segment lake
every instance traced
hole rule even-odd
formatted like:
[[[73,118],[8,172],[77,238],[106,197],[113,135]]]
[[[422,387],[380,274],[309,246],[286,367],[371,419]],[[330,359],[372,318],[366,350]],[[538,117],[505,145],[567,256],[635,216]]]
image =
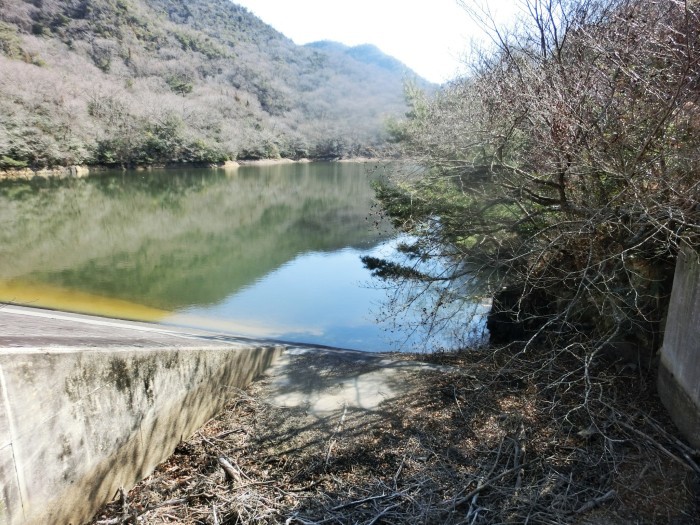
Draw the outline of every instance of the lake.
[[[381,176],[384,167],[357,163],[297,163],[262,166],[242,166],[234,170],[190,169],[108,172],[81,179],[37,179],[30,181],[4,181],[0,183],[0,244],[0,301],[130,319],[196,327],[256,338],[270,338],[372,351],[424,349],[423,341],[413,329],[419,314],[408,313],[400,327],[392,319],[378,320],[394,293],[372,277],[360,260],[361,255],[395,256],[396,233],[377,216],[371,180]],[[437,345],[450,346],[449,338],[442,337]],[[469,322],[460,318],[456,326]]]

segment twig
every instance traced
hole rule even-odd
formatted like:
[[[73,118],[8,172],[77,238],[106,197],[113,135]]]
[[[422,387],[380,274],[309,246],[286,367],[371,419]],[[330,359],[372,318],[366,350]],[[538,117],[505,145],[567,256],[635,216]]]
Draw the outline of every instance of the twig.
[[[681,450],[681,453],[688,463],[696,473],[696,474],[700,475],[700,466],[687,454],[685,450]]]
[[[616,495],[616,491],[612,489],[602,495],[587,502],[574,512],[577,514],[581,514],[588,511],[605,502],[615,497]]]
[[[395,489],[396,487],[397,481],[400,474],[403,468],[405,461],[406,457],[405,453],[400,464],[393,478],[393,485]]]
[[[229,461],[225,457],[221,456],[217,459],[219,464],[223,469],[225,473],[227,481],[232,481],[237,483],[241,483],[241,477],[240,475]]]
[[[194,496],[190,496],[185,498],[179,498],[167,500],[163,502],[149,507],[140,514],[142,514],[146,512],[167,506],[180,505],[178,504],[186,503]]]
[[[249,487],[254,486],[262,486],[274,484],[275,482],[274,480],[271,480],[267,481],[259,481],[251,482],[240,485],[236,487],[239,490]]]
[[[245,432],[245,430],[241,428],[237,429],[234,429],[222,432],[214,437],[217,439],[222,439],[232,434],[237,433],[241,433]]]
[[[478,517],[481,507],[477,506],[477,502],[479,494],[474,494],[470,503],[470,507],[465,520],[471,524],[475,522]]]
[[[452,385],[453,389],[453,396],[458,409],[463,419],[467,420],[467,419],[462,410],[457,394],[455,385],[454,384]]]
[[[662,452],[688,470],[695,472],[700,472],[700,468],[686,455],[686,461],[671,452],[656,440],[647,434],[622,421],[617,421],[617,423],[644,438],[657,447]]]
[[[698,474],[700,474],[700,468],[693,458],[700,458],[700,450],[694,449],[689,446],[668,432],[649,416],[644,414],[644,418],[655,430],[663,435],[667,439],[676,445],[676,446],[680,451],[683,456]]]
[[[339,510],[353,506],[359,505],[367,502],[396,496],[403,495],[407,492],[407,488],[406,490],[397,493],[387,494],[383,494],[375,496],[368,497],[363,499],[354,501],[334,507],[329,510],[334,511]]]
[[[285,521],[285,525],[290,525],[295,522],[297,522],[303,525],[319,525],[333,521],[337,521],[335,517],[329,518],[319,521],[308,521],[298,516],[291,516]]]
[[[123,487],[119,487],[115,495],[119,497],[119,502],[121,506],[121,516],[115,518],[104,520],[96,521],[96,525],[120,525],[128,522],[132,518],[129,514],[128,508],[128,504],[126,492],[124,491]]]
[[[325,465],[327,466],[329,462],[332,450],[333,447],[336,441],[333,437],[338,434],[342,428],[346,416],[347,410],[347,401],[344,404],[344,409],[339,422],[337,426],[329,443],[327,452],[325,460]]]
[[[335,439],[330,439],[325,460],[325,466],[327,467],[329,462],[332,449],[335,443]]]
[[[122,509],[122,523],[128,522],[129,517],[128,508],[128,504],[126,492],[124,490],[123,486],[120,486],[119,491],[120,501]]]
[[[401,502],[400,502],[386,508],[380,512],[377,516],[368,523],[368,525],[373,525],[384,515],[391,510],[401,505]]]
[[[313,482],[308,485],[304,487],[296,488],[291,488],[285,490],[288,492],[304,492],[315,486],[319,485],[323,481],[322,479]]]
[[[468,501],[474,496],[500,479],[514,472],[519,469],[534,463],[537,460],[532,460],[524,464],[508,469],[497,475],[489,479],[461,498],[456,500],[449,500],[443,501],[443,505],[451,504],[453,506],[458,506]]]
[[[515,450],[514,467],[519,467],[517,472],[517,476],[515,486],[515,490],[516,494],[519,492],[522,485],[522,480],[523,470],[520,466],[520,462],[524,459],[526,449],[523,440],[523,436],[525,432],[524,425],[521,420],[518,435],[515,440]]]
[[[219,446],[208,439],[200,432],[198,434],[201,439],[205,442],[212,446],[216,451],[221,452],[222,450]]]

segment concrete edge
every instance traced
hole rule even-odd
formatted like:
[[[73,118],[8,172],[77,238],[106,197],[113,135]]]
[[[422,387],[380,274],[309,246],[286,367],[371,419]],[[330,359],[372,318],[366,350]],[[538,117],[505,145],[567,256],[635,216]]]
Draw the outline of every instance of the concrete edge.
[[[119,488],[129,489],[170,456],[179,442],[187,438],[224,408],[233,391],[244,387],[263,372],[283,351],[280,345],[251,345],[207,345],[202,348],[154,348],[111,351],[107,349],[80,349],[55,353],[48,351],[0,355],[0,397],[4,413],[0,420],[0,525],[63,523],[79,524],[88,521],[101,506],[112,499]]]
[[[662,359],[659,366],[657,382],[657,388],[659,396],[663,404],[666,408],[679,431],[689,442],[693,447],[700,450],[700,407],[695,403],[691,397],[682,387],[673,373]]]

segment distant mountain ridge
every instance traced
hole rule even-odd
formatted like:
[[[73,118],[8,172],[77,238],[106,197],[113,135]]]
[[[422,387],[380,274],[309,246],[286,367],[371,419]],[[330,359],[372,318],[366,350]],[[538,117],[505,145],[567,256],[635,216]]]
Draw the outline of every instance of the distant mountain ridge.
[[[344,44],[328,40],[309,43],[305,45],[306,47],[331,52],[338,52],[366,64],[376,65],[391,72],[417,78],[417,75],[407,66],[397,59],[385,53],[373,44],[363,44],[351,47]]]
[[[84,164],[132,165],[180,162],[218,163],[224,160],[287,157],[334,158],[373,154],[384,144],[383,119],[406,111],[403,94],[404,80],[415,79],[422,85],[431,86],[398,61],[371,45],[351,47],[328,42],[299,46],[242,7],[225,0],[44,0],[30,3],[23,0],[0,0],[0,168]]]

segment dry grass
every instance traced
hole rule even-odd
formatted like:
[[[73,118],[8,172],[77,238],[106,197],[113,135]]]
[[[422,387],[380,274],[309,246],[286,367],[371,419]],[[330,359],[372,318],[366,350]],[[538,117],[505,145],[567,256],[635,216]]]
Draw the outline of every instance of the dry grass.
[[[562,375],[553,362],[544,370],[536,356],[526,362],[519,353],[471,353],[425,356],[417,358],[452,365],[452,372],[409,372],[410,393],[399,399],[385,401],[376,411],[346,408],[327,418],[314,417],[301,408],[280,408],[266,402],[268,383],[263,379],[234,397],[224,413],[212,420],[137,487],[100,511],[93,524],[166,523],[225,525],[254,523],[315,524],[372,524],[404,523],[447,524],[520,523],[555,524],[700,523],[699,454],[676,438],[654,394],[652,376],[637,373],[619,376],[602,367],[595,378],[605,388],[586,399],[574,389],[548,380]],[[313,356],[298,356],[300,367]]]

